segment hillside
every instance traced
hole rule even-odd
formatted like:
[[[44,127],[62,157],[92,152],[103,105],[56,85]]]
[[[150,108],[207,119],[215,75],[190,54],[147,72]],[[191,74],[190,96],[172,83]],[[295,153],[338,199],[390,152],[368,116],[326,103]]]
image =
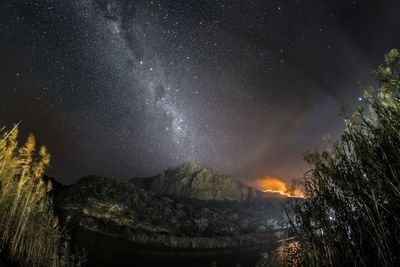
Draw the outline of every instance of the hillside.
[[[191,163],[187,163],[175,168],[171,168],[152,178],[133,179],[126,183],[119,183],[108,178],[89,176],[80,179],[77,183],[59,188],[56,194],[55,202],[62,217],[70,219],[72,223],[85,229],[129,240],[139,244],[166,247],[202,248],[222,248],[244,246],[248,246],[270,241],[270,231],[278,229],[285,221],[281,212],[281,205],[286,199],[281,197],[270,197],[275,194],[266,194],[249,187],[211,169],[205,169]]]
[[[216,200],[220,201],[224,200],[239,201],[252,200],[265,197],[278,197],[275,194],[265,193],[253,188],[233,179],[227,175],[222,174],[211,168],[203,168],[193,162],[188,162],[176,167],[170,168],[155,177],[147,178],[132,178],[130,182],[159,194],[161,194],[178,197],[193,198],[205,200]]]

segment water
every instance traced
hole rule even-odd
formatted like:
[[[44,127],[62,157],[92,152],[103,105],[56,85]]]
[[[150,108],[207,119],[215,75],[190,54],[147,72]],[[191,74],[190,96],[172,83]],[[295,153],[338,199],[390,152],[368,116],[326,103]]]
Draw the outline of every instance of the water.
[[[115,267],[119,266],[126,267],[156,267],[160,266],[165,267],[171,266],[178,267],[206,267],[210,266],[227,267],[254,267],[261,257],[261,253],[274,251],[279,245],[278,241],[267,245],[245,249],[217,250],[193,250],[149,248],[139,247],[128,241],[91,232],[80,230],[75,235],[75,240],[85,248],[89,259],[86,266],[91,267],[102,267],[111,266]]]

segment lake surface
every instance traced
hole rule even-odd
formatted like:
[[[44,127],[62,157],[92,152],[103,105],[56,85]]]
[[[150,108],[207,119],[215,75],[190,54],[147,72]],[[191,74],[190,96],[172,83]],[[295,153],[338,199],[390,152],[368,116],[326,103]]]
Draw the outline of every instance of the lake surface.
[[[178,267],[206,267],[210,266],[227,267],[254,267],[257,262],[261,257],[261,253],[266,252],[271,252],[279,247],[279,242],[274,242],[270,244],[257,247],[242,249],[218,250],[193,250],[150,248],[139,247],[131,242],[117,238],[106,236],[101,234],[80,230],[74,234],[76,242],[85,248],[89,259],[86,266],[90,267],[121,266],[126,267],[130,266],[141,267],[156,267],[160,266],[165,267],[171,266]]]

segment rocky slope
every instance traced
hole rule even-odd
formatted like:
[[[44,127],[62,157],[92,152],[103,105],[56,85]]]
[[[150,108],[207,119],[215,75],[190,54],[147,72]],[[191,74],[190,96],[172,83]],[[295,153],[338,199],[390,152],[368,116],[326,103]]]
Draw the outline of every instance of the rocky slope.
[[[205,200],[220,200],[242,201],[260,198],[265,195],[264,193],[241,183],[231,178],[212,169],[207,168],[203,168],[193,163],[189,162],[174,168],[171,168],[156,176],[151,178],[132,179],[130,182],[139,184],[158,194],[163,194],[178,197],[195,198]]]
[[[77,225],[88,230],[97,232],[130,240],[140,244],[155,246],[190,248],[222,248],[252,245],[270,241],[272,237],[271,231],[276,230],[284,220],[281,211],[281,203],[286,199],[268,197],[264,194],[216,172],[210,169],[204,169],[192,163],[169,169],[156,177],[131,180],[126,183],[119,183],[108,178],[91,176],[83,178],[73,185],[59,187],[55,193],[55,202],[58,212],[62,218],[70,220],[70,225]]]

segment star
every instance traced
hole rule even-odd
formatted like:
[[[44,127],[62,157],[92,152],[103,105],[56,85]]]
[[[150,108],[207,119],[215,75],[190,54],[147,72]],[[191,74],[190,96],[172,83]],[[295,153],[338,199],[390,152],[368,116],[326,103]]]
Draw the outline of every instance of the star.
[[[383,60],[382,56],[388,47],[400,43],[399,37],[389,30],[398,19],[399,2],[395,0],[379,1],[326,1],[322,4],[304,1],[243,1],[239,6],[233,1],[192,1],[162,0],[142,1],[118,0],[57,1],[21,1],[5,0],[0,9],[0,34],[5,37],[0,40],[0,106],[2,110],[0,126],[9,125],[22,120],[22,136],[32,131],[42,143],[48,146],[53,162],[49,174],[58,177],[69,183],[89,173],[113,176],[122,181],[135,176],[151,176],[169,167],[190,160],[202,165],[213,167],[246,182],[271,174],[281,177],[288,182],[302,175],[300,170],[307,168],[302,159],[305,150],[317,147],[321,136],[327,133],[338,138],[344,129],[343,121],[335,115],[342,105],[353,111],[366,100],[360,95],[357,81],[370,81],[370,69]]]

